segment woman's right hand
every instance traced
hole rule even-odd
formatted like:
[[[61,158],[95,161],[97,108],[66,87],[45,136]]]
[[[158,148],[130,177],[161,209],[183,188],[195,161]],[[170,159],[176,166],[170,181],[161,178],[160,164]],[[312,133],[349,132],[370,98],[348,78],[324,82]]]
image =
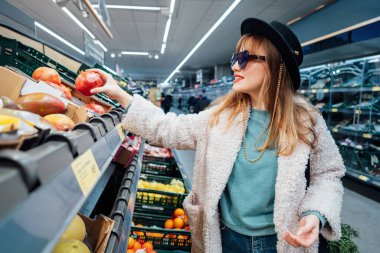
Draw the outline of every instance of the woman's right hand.
[[[88,71],[95,72],[101,75],[106,78],[106,83],[103,87],[93,88],[91,91],[92,94],[96,94],[102,92],[104,92],[109,97],[118,101],[123,108],[125,108],[130,104],[133,99],[133,97],[123,90],[117,83],[110,74],[107,73],[99,69],[89,69],[85,71]]]

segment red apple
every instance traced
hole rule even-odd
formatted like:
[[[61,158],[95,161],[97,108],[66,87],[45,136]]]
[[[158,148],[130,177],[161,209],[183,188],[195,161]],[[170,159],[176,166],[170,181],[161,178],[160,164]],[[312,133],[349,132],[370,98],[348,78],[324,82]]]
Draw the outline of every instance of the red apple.
[[[76,89],[81,93],[86,96],[92,96],[91,89],[103,86],[106,82],[106,78],[99,74],[95,72],[91,72],[87,71],[85,72],[81,72],[76,79],[75,82]]]
[[[91,102],[90,104],[86,104],[85,107],[99,114],[104,114],[106,111],[103,106],[100,105],[95,103],[96,102]]]

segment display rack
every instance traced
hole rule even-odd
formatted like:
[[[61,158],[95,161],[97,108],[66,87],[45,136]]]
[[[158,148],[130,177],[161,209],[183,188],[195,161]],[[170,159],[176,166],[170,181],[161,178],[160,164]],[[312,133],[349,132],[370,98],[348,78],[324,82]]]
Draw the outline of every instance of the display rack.
[[[101,178],[108,170],[112,169],[111,162],[123,139],[125,134],[121,127],[121,113],[114,110],[112,116],[103,116],[89,123],[77,125],[72,132],[60,135],[56,134],[46,138],[45,143],[27,151],[4,150],[0,151],[0,171],[10,173],[12,182],[17,184],[12,189],[17,193],[7,192],[7,194],[18,195],[18,202],[12,199],[12,205],[0,220],[0,252],[10,252],[14,253],[23,252],[50,252],[74,216],[78,212]],[[7,198],[2,200],[2,205],[7,205],[12,196],[2,196]],[[1,185],[7,184],[8,177],[1,181]]]
[[[340,150],[347,169],[347,176],[363,183],[380,191],[380,95],[380,55],[372,56],[346,60],[313,66],[301,69],[301,86],[299,92],[309,99],[321,112]]]

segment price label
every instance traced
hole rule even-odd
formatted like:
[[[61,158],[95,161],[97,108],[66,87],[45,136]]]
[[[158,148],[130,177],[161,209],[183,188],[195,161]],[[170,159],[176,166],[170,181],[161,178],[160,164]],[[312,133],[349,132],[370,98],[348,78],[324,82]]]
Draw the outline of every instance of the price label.
[[[338,132],[338,128],[333,128],[333,132]]]
[[[100,176],[100,171],[93,154],[91,150],[89,150],[74,160],[71,165],[72,169],[83,194],[86,196],[89,192],[94,183],[96,183],[96,182]]]
[[[368,181],[369,179],[369,178],[363,175],[360,175],[358,178],[364,181]]]
[[[361,110],[360,109],[356,109],[355,112],[356,114],[360,114],[361,112]]]
[[[311,92],[312,93],[316,93],[318,91],[316,89],[312,89]]]
[[[336,108],[332,108],[331,111],[334,112],[338,112],[338,109]]]
[[[329,89],[323,89],[323,92],[328,93],[329,91]]]
[[[117,127],[119,135],[121,140],[124,141],[125,137],[125,135],[122,127],[121,124],[118,124]]]
[[[307,92],[304,90],[299,91],[303,94]]]
[[[380,91],[380,86],[374,86],[376,87],[372,87],[372,91]]]
[[[153,206],[142,205],[143,210],[144,209],[148,209],[155,210],[163,211],[165,209],[163,207]]]
[[[372,138],[372,134],[368,133],[364,133],[363,136],[365,138]]]

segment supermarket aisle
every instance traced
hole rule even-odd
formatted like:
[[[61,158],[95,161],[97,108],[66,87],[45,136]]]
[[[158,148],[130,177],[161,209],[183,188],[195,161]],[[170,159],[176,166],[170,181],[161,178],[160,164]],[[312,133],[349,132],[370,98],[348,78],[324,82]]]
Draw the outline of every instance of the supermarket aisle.
[[[359,231],[361,237],[356,242],[361,253],[373,253],[378,252],[380,245],[380,241],[378,238],[380,231],[380,203],[367,198],[345,187],[344,201],[342,211],[342,222],[351,225]],[[179,162],[183,165],[185,172],[191,180],[193,174],[192,167],[194,163],[194,151],[182,151],[176,150]],[[183,113],[176,108],[172,108],[171,111],[178,114]]]
[[[345,188],[344,198],[342,212],[342,222],[349,224],[359,230],[360,235],[360,239],[355,241],[359,248],[360,252],[365,253],[374,253],[379,251],[380,245],[379,237],[380,229],[380,203],[376,202],[361,195],[349,189]]]

